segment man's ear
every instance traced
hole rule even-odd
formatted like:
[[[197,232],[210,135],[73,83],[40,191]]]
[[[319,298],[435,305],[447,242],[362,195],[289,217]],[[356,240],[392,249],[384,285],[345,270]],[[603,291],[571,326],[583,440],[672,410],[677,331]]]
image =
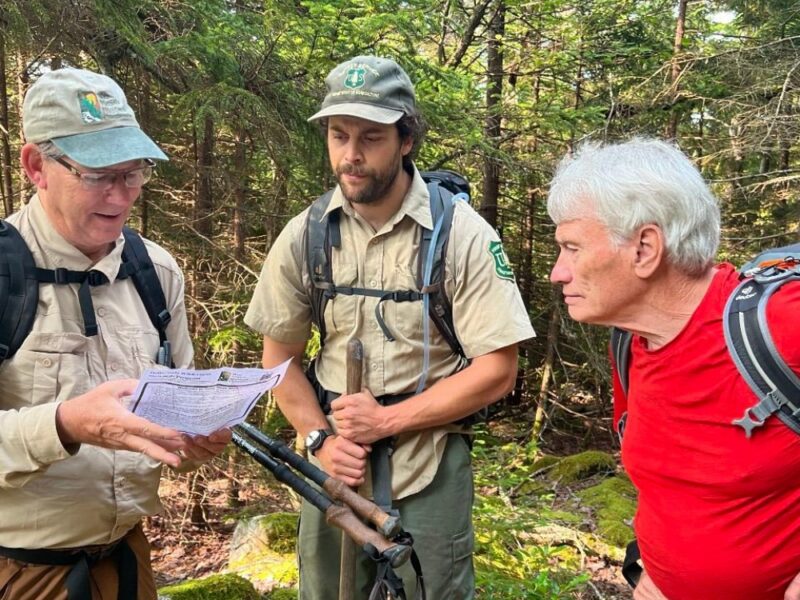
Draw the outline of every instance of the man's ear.
[[[20,160],[26,174],[32,183],[39,189],[47,189],[47,184],[46,177],[43,171],[44,158],[35,144],[27,143],[22,148],[20,154]]]
[[[413,143],[414,141],[410,135],[402,139],[401,144],[401,156],[407,156],[411,151],[413,147]]]
[[[659,267],[663,263],[665,255],[665,241],[663,232],[659,226],[655,224],[646,224],[639,228],[635,235],[636,249],[636,255],[634,263],[634,269],[637,275],[642,278],[649,278]]]

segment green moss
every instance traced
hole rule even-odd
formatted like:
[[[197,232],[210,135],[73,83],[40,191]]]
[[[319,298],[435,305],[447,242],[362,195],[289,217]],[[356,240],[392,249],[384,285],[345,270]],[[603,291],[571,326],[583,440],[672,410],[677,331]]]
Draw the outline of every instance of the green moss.
[[[162,588],[158,591],[159,599],[168,600],[260,600],[260,596],[249,581],[235,574],[224,574],[220,575],[213,575],[204,579],[191,581]]]
[[[636,511],[636,491],[630,480],[622,476],[615,476],[578,493],[579,498],[588,506],[594,510],[597,522],[596,534],[612,545],[619,547],[626,545],[634,536],[633,530],[630,524]]]
[[[538,472],[544,472],[550,470],[555,465],[561,462],[562,458],[550,455],[543,455],[533,462],[530,468],[532,474],[536,474]]]
[[[297,600],[298,596],[298,593],[296,589],[288,588],[276,588],[264,596],[264,600]]]
[[[572,483],[586,479],[598,473],[614,473],[616,469],[616,459],[610,454],[598,451],[587,451],[579,454],[563,457],[549,472],[549,478],[560,483]]]

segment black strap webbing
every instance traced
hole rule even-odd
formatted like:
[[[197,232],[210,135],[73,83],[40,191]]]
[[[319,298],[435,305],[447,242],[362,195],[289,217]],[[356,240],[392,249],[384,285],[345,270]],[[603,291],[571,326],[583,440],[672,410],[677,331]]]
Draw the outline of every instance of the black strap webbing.
[[[38,565],[55,566],[71,566],[65,581],[68,600],[92,600],[90,576],[91,567],[107,557],[113,558],[118,568],[118,600],[136,600],[138,593],[138,566],[135,554],[128,544],[127,540],[123,538],[111,548],[99,554],[82,551],[66,551],[46,549],[24,549],[0,547],[0,555],[19,562]]]
[[[637,586],[643,572],[640,553],[637,541],[633,540],[627,545],[622,570],[623,577],[633,589]]]

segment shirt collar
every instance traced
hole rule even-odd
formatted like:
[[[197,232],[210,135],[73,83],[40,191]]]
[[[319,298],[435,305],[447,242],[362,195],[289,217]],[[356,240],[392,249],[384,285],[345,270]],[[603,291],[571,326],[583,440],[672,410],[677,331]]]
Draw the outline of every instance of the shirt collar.
[[[124,238],[121,234],[114,243],[114,247],[111,252],[95,263],[78,249],[70,243],[54,228],[45,211],[37,194],[33,196],[28,205],[29,216],[31,225],[36,234],[37,244],[45,260],[44,268],[65,268],[77,271],[96,270],[100,271],[111,281],[115,280],[121,266],[121,256],[124,245]]]

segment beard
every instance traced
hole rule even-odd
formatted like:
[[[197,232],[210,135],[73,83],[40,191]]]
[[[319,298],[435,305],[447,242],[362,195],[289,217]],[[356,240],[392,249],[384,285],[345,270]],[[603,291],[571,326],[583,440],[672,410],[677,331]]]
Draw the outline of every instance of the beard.
[[[345,164],[336,168],[336,177],[345,198],[352,204],[373,204],[385,197],[397,178],[402,168],[402,163],[398,161],[382,172],[370,169],[362,168],[349,164]],[[365,186],[358,190],[351,190],[342,181],[342,176],[346,174],[362,176],[366,178]]]

